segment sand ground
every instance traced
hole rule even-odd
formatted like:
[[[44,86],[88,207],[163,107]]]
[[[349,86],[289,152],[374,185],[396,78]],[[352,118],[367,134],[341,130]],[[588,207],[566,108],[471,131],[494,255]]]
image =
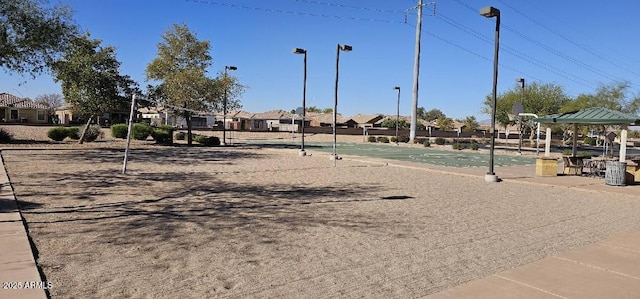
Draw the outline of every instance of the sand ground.
[[[215,148],[163,147],[134,142],[128,175],[122,175],[123,141],[108,140],[80,147],[68,144],[5,148],[2,153],[31,235],[39,252],[38,262],[52,286],[52,298],[336,298],[415,298],[603,239],[611,234],[638,227],[640,223],[640,202],[637,198],[513,183],[488,184],[477,178],[441,174],[423,169],[392,167],[380,164],[341,160],[335,169],[325,153],[299,158],[296,151],[253,147]]]

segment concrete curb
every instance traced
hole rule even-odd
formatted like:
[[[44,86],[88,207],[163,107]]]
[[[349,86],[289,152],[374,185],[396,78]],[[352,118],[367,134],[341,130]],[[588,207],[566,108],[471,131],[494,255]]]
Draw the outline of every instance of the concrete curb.
[[[48,298],[47,293],[43,287],[47,287],[47,283],[43,282],[37,266],[24,222],[21,214],[18,208],[17,203],[13,189],[9,179],[1,152],[0,153],[0,163],[2,163],[2,167],[0,167],[0,253],[0,280],[3,284],[0,290],[0,299],[19,298]]]

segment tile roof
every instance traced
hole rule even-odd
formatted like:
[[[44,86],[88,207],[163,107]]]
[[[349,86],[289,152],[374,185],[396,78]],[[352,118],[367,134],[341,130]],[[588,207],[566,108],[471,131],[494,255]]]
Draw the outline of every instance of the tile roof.
[[[320,123],[328,123],[332,124],[333,122],[333,114],[331,113],[306,113],[306,118],[309,119],[313,119]],[[336,122],[338,123],[342,123],[342,124],[346,123],[351,119],[343,117],[339,114],[337,116]]]
[[[353,116],[350,118],[356,122],[356,123],[360,124],[371,123],[375,123],[378,119],[379,121],[380,115],[378,114],[374,114],[366,115],[362,114],[358,114]]]
[[[291,119],[293,115],[289,112],[282,110],[272,110],[267,112],[257,113],[252,116],[253,119],[271,120],[289,119]]]
[[[48,106],[40,103],[36,103],[31,100],[27,98],[20,98],[10,94],[6,93],[0,93],[0,107],[24,108],[31,109],[49,109]]]

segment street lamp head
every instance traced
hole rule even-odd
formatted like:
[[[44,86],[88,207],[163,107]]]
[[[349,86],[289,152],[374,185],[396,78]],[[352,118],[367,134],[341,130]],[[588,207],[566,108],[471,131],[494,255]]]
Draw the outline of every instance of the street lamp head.
[[[225,66],[225,70],[237,70],[237,67],[233,66]]]
[[[396,86],[392,89],[396,90],[400,90],[400,87],[398,86]]]
[[[294,48],[293,51],[294,54],[305,54],[308,52],[304,49],[300,48]]]
[[[496,8],[491,6],[488,6],[481,9],[480,10],[480,15],[481,15],[488,18],[497,17],[501,16],[500,15],[500,10]]]
[[[517,77],[516,82],[521,83],[525,81],[525,79],[523,78],[518,78]]]
[[[348,45],[339,45],[339,49],[342,51],[343,51],[347,52],[352,51],[352,46]]]

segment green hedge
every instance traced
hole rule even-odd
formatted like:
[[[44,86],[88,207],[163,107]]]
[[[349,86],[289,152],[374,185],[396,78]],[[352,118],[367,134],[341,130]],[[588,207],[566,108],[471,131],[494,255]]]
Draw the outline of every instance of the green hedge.
[[[68,135],[67,129],[64,127],[55,127],[48,130],[47,135],[49,138],[55,141],[61,141],[65,139]]]
[[[0,128],[0,143],[8,143],[12,141],[13,139],[13,135],[7,131],[4,131],[6,130]]]
[[[200,144],[207,146],[219,146],[220,144],[220,140],[219,138],[214,136],[209,136],[197,135],[195,136],[194,137],[194,141]]]
[[[150,134],[157,144],[169,145],[173,144],[173,132],[174,128],[171,126],[164,125],[153,129]]]
[[[140,123],[134,123],[131,134],[133,135],[131,137],[137,140],[146,140],[150,135],[152,131],[152,127],[146,124]]]
[[[128,124],[115,124],[111,126],[111,133],[112,137],[122,139],[126,139],[128,131]]]

